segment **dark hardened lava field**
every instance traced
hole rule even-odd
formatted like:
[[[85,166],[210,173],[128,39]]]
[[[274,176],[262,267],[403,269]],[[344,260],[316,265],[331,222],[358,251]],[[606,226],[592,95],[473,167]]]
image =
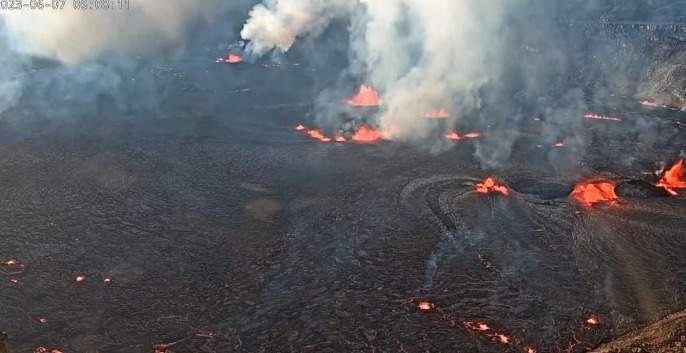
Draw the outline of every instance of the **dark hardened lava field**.
[[[589,146],[584,150],[541,146],[536,136],[546,121],[519,121],[522,131],[509,162],[496,170],[484,170],[473,156],[475,141],[461,141],[450,151],[435,155],[400,143],[384,142],[373,145],[317,143],[292,130],[309,112],[308,94],[291,92],[288,83],[307,85],[306,69],[210,65],[202,77],[183,76],[184,67],[154,68],[148,73],[173,99],[160,100],[160,113],[152,118],[139,111],[98,111],[101,119],[76,118],[58,123],[24,110],[7,111],[0,142],[0,259],[16,258],[22,266],[3,267],[0,276],[0,328],[8,332],[11,352],[31,352],[40,346],[65,352],[150,353],[157,343],[159,351],[182,353],[265,352],[527,352],[581,352],[634,328],[686,307],[686,202],[642,191],[640,181],[653,182],[654,162],[675,160],[686,142],[686,133],[671,122],[682,115],[628,104],[621,107],[622,122],[581,121]],[[573,183],[588,176],[603,176],[624,183],[619,204],[585,209],[568,200]],[[474,193],[474,183],[493,174],[513,190],[509,197]],[[640,121],[665,131],[656,143],[644,143],[631,132]],[[488,324],[489,331],[470,330],[465,322]],[[416,308],[423,299],[435,305],[425,313]],[[498,341],[497,333],[507,337],[507,344]],[[485,128],[484,139],[495,133]]]

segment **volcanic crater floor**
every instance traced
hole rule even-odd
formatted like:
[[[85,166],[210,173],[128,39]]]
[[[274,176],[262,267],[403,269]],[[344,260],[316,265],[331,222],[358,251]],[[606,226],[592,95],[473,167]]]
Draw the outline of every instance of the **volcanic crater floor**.
[[[96,122],[81,135],[55,133],[37,138],[0,140],[0,259],[16,259],[17,264],[3,265],[0,274],[0,328],[8,333],[10,352],[31,352],[40,346],[67,352],[149,353],[155,350],[178,353],[279,352],[583,352],[686,307],[686,203],[683,198],[649,194],[632,185],[616,204],[582,207],[567,197],[575,182],[589,176],[649,182],[654,161],[676,159],[686,139],[678,130],[660,144],[643,145],[626,136],[625,125],[611,122],[586,122],[589,145],[585,151],[563,149],[540,152],[546,158],[532,159],[530,151],[538,151],[535,126],[525,131],[507,163],[498,168],[484,170],[474,156],[476,141],[461,142],[446,152],[434,154],[401,143],[353,144],[321,144],[294,132],[295,120],[273,118],[303,114],[303,106],[279,106],[270,110],[247,110],[229,124],[216,117],[182,125],[173,119],[145,126]],[[510,188],[510,195],[475,193],[475,184],[492,175]],[[419,310],[422,300],[433,304],[426,310]]]

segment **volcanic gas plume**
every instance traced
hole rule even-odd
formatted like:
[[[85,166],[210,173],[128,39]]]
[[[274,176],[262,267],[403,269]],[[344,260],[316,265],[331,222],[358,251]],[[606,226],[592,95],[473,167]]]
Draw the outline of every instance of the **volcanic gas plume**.
[[[288,51],[299,37],[319,34],[334,19],[347,19],[350,24],[349,66],[348,73],[371,84],[362,86],[358,94],[347,101],[348,105],[359,107],[383,106],[378,113],[368,118],[370,123],[385,131],[393,129],[393,139],[417,140],[429,137],[437,127],[417,122],[417,117],[423,116],[448,120],[448,124],[454,123],[464,115],[459,112],[433,111],[438,107],[457,102],[465,112],[480,108],[479,89],[489,82],[497,80],[503,60],[503,34],[501,26],[508,3],[495,0],[436,0],[429,3],[423,0],[351,1],[278,0],[265,2],[254,7],[241,32],[242,39],[248,41],[247,54],[261,56],[273,50],[283,52]],[[383,103],[374,90],[382,91]],[[326,121],[336,126],[337,121]],[[337,117],[319,117],[331,120]]]

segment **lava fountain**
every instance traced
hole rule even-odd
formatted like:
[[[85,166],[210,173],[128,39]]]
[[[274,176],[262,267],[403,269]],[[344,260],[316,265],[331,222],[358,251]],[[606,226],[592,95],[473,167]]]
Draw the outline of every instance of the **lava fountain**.
[[[684,179],[684,161],[685,160],[681,159],[673,165],[670,169],[666,170],[660,180],[658,181],[657,186],[665,189],[672,195],[676,196],[679,193],[674,189],[682,189],[686,188],[686,179]]]
[[[497,183],[495,179],[490,176],[481,182],[476,184],[475,188],[477,193],[490,194],[499,194],[507,196],[511,193],[507,187],[507,186]]]
[[[348,105],[362,107],[375,107],[381,105],[382,101],[379,97],[378,93],[370,86],[362,85],[359,89],[358,93],[353,97],[346,101]]]
[[[365,125],[359,125],[356,130],[352,137],[353,141],[364,143],[372,143],[383,139],[382,134],[378,131],[371,128]]]

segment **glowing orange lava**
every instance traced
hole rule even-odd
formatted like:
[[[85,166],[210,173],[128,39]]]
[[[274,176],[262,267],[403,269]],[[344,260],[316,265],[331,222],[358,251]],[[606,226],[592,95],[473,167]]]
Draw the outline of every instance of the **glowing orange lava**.
[[[674,189],[682,189],[686,188],[686,179],[684,179],[684,161],[685,160],[681,159],[673,165],[670,169],[666,170],[661,178],[657,184],[658,187],[662,187],[666,190],[672,195],[676,196],[679,193]]]
[[[615,192],[615,185],[613,182],[604,180],[597,180],[595,181],[590,181],[578,183],[574,188],[570,196],[579,203],[587,207],[591,206],[598,203],[614,203],[618,198]]]
[[[236,64],[242,62],[243,60],[241,56],[234,54],[229,54],[225,60],[226,63],[232,64]]]
[[[75,281],[78,283],[85,281],[86,277],[85,275],[78,275],[75,277]]]
[[[485,323],[481,322],[477,322],[465,321],[463,323],[466,328],[473,331],[478,331],[482,332],[489,331],[491,328]]]
[[[429,311],[433,309],[434,308],[434,304],[428,301],[421,301],[417,304],[417,308],[421,311]]]
[[[497,341],[503,344],[507,344],[510,342],[510,338],[509,337],[505,335],[500,333],[496,333],[494,337],[498,340]]]
[[[497,183],[493,177],[489,177],[477,184],[476,184],[475,188],[477,193],[482,193],[486,194],[491,193],[496,193],[501,194],[507,196],[510,194],[509,189],[505,186]]]
[[[323,134],[318,130],[312,129],[311,129],[307,131],[307,133],[309,136],[322,142],[330,142],[333,140]]]
[[[602,115],[600,114],[590,113],[586,113],[584,116],[585,119],[596,120],[616,121],[618,122],[622,121],[622,119],[618,117]]]
[[[45,324],[49,321],[45,318],[39,318],[39,322],[42,324]]]
[[[382,102],[379,97],[377,92],[370,86],[362,85],[359,89],[358,93],[353,97],[347,100],[347,104],[352,106],[369,107],[380,106]]]
[[[6,266],[13,266],[18,264],[18,261],[15,259],[12,258],[5,260],[4,263]]]
[[[537,350],[535,348],[531,347],[526,347],[525,349],[525,353],[537,353]]]
[[[295,129],[297,131],[304,131],[305,129],[305,127],[301,124],[300,124],[296,126]]]
[[[444,136],[448,139],[454,141],[458,141],[464,139],[474,139],[478,138],[482,135],[481,134],[476,132],[470,132],[460,136],[459,132],[453,131],[448,133],[447,132]]]
[[[9,281],[14,284],[18,284],[19,283],[18,279],[14,278],[10,278]]]
[[[586,320],[586,322],[588,325],[592,325],[594,326],[599,324],[599,319],[593,315]]]
[[[352,137],[353,141],[364,143],[372,143],[383,139],[382,134],[378,131],[364,125],[359,125],[356,130]]]
[[[335,141],[338,142],[345,142],[348,140],[345,137],[339,134],[338,133],[335,137]]]
[[[438,111],[428,112],[425,113],[424,117],[428,119],[444,119],[449,117],[449,113],[446,109],[442,109]]]
[[[103,279],[103,282],[108,284],[109,283],[113,282],[112,281],[112,279],[108,277],[107,277]]]

